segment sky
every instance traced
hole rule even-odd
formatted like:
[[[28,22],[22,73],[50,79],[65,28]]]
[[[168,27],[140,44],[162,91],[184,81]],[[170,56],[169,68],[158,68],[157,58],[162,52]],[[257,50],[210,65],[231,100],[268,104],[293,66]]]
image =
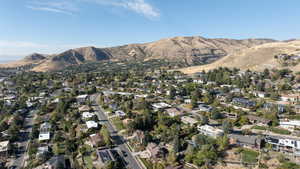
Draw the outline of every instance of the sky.
[[[35,52],[49,54],[61,52],[67,49],[85,46],[107,47],[133,43],[138,43],[149,42],[165,38],[179,36],[202,36],[208,38],[231,38],[235,39],[256,38],[269,38],[281,40],[300,38],[300,0],[1,0],[0,7],[0,60],[16,60]]]

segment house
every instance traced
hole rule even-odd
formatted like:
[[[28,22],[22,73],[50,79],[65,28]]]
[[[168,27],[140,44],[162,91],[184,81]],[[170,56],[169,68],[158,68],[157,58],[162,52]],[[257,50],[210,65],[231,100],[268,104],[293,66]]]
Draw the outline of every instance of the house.
[[[298,105],[300,104],[296,105],[295,104],[294,109],[296,113],[300,113],[300,105]]]
[[[182,116],[181,119],[181,121],[185,124],[192,126],[198,123],[198,120],[190,116]]]
[[[233,119],[237,119],[238,115],[236,112],[222,112],[222,113],[226,118]]]
[[[40,141],[45,141],[50,139],[50,136],[51,124],[47,122],[43,123],[40,127],[39,140]]]
[[[91,109],[88,105],[84,105],[78,108],[79,112],[89,112]]]
[[[250,123],[255,124],[261,126],[266,126],[270,125],[271,121],[272,120],[264,119],[264,118],[252,115],[248,115],[247,117]]]
[[[279,123],[280,127],[293,131],[295,129],[300,129],[300,121],[298,120],[283,120],[285,121],[280,121]]]
[[[6,158],[8,156],[9,148],[9,141],[4,141],[0,142],[0,156],[4,158]]]
[[[159,158],[161,157],[163,153],[162,150],[159,145],[158,145],[154,143],[149,143],[146,148],[146,152],[148,153],[148,158],[155,158],[153,159]]]
[[[278,113],[284,113],[286,110],[286,106],[282,104],[269,103],[265,103],[263,106],[264,109],[271,111],[275,109],[276,110],[277,108]]]
[[[243,98],[233,98],[232,103],[238,106],[240,106],[246,108],[250,108],[255,106],[257,104],[253,101],[251,101],[247,99]]]
[[[191,99],[184,99],[184,103],[187,104],[191,104]]]
[[[169,104],[161,102],[162,103],[156,103],[152,104],[152,107],[155,109],[153,110],[158,110],[167,108],[171,107]]]
[[[260,98],[264,98],[268,95],[264,92],[259,91],[256,91],[252,92],[253,95]]]
[[[110,162],[115,161],[116,161],[116,160],[113,154],[113,150],[109,149],[101,149],[103,150],[98,150],[97,153],[99,161],[101,166],[104,166]]]
[[[93,117],[94,116],[96,115],[93,113],[87,112],[83,112],[82,117],[84,119],[88,119]]]
[[[260,139],[260,138],[256,136],[252,136],[236,134],[232,134],[228,135],[228,136],[230,140],[230,144],[233,145],[239,146],[252,149],[260,149],[262,145],[262,139]]]
[[[37,157],[41,157],[41,158],[48,153],[49,153],[49,147],[48,146],[44,146],[42,147],[38,147],[37,154],[36,155]]]
[[[300,101],[300,94],[288,94],[286,95],[282,95],[281,98],[282,101],[289,102],[293,104],[295,104]]]
[[[98,128],[98,123],[97,123],[94,121],[86,121],[86,124],[88,129],[93,128]]]
[[[96,148],[104,144],[105,144],[104,141],[103,136],[98,133],[96,134],[95,134],[90,135],[89,139],[90,137],[90,141],[92,145],[92,146]]]
[[[76,99],[79,104],[83,104],[87,101],[88,97],[88,95],[86,94],[84,95],[80,95],[76,97]]]
[[[116,111],[115,110],[115,114],[119,117],[125,117],[126,115],[126,113],[124,111],[120,110]]]
[[[271,144],[274,151],[279,151],[285,153],[292,154],[296,156],[300,156],[300,141],[299,139],[278,137],[279,136],[267,136],[265,139],[266,143]]]
[[[184,112],[179,110],[180,109],[174,108],[168,108],[170,109],[166,109],[165,111],[168,115],[172,117],[179,116],[184,114]]]
[[[224,131],[220,129],[207,125],[202,125],[204,126],[198,125],[197,128],[200,133],[204,135],[213,137],[215,138],[223,135],[224,133]]]
[[[62,155],[58,156],[55,156],[51,158],[51,159],[47,161],[43,164],[35,168],[36,169],[65,169],[69,168],[66,164],[66,160],[64,156]]]
[[[204,104],[200,104],[198,107],[200,111],[205,112],[211,112],[212,111],[212,107],[208,105]]]
[[[136,130],[132,136],[131,139],[135,141],[135,142],[139,144],[143,144],[144,142],[145,136],[144,132],[140,130]]]

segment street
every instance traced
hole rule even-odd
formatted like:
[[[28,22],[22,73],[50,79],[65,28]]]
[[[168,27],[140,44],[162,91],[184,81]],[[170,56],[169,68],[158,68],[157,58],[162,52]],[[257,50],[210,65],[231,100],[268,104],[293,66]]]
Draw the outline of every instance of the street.
[[[127,156],[126,157],[122,154],[120,154],[126,162],[128,166],[127,167],[127,168],[134,169],[140,169],[144,168],[142,167],[129,149],[124,140],[123,137],[118,135],[118,132],[113,126],[110,122],[107,117],[104,113],[100,106],[93,106],[94,109],[96,110],[99,120],[103,121],[103,125],[104,123],[107,127],[114,142],[117,146],[122,152],[126,152]],[[92,102],[97,104],[98,105],[98,96],[100,95],[94,95],[90,97]]]
[[[24,129],[25,130],[21,131],[22,138],[17,143],[19,146],[18,151],[16,154],[17,157],[12,161],[11,166],[13,166],[17,169],[21,169],[23,168],[27,153],[27,150],[30,139],[30,135],[31,131],[32,131],[34,114],[36,110],[32,110],[26,115],[24,123]]]

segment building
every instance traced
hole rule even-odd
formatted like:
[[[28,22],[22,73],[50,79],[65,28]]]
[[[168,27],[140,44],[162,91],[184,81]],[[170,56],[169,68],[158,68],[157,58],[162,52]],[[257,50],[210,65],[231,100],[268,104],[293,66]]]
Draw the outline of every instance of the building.
[[[146,152],[148,153],[148,158],[155,158],[153,159],[160,158],[162,156],[163,152],[159,145],[158,145],[154,143],[149,143],[146,148]]]
[[[86,124],[88,129],[93,128],[98,128],[98,123],[97,123],[94,121],[86,121]]]
[[[98,158],[101,165],[102,166],[103,166],[107,164],[112,161],[116,161],[116,160],[113,154],[112,150],[108,149],[105,149],[97,151]]]
[[[281,96],[281,100],[285,102],[289,102],[293,104],[295,104],[300,101],[300,95],[298,94],[289,94],[287,95],[283,95]]]
[[[155,109],[153,110],[158,110],[167,108],[171,107],[169,104],[161,102],[162,103],[156,103],[152,104],[152,107]]]
[[[8,156],[9,148],[9,141],[2,141],[4,142],[0,142],[0,156],[5,158],[6,157]]]
[[[200,111],[205,112],[211,112],[212,111],[212,107],[208,105],[204,104],[200,104],[198,107]]]
[[[284,121],[280,121],[279,123],[280,127],[293,131],[295,129],[300,129],[300,121],[298,120],[286,120]]]
[[[50,136],[51,124],[47,122],[43,123],[40,127],[39,140],[40,141],[45,141],[50,139]]]
[[[271,144],[274,151],[279,151],[285,153],[292,154],[296,156],[300,156],[300,140],[296,139],[289,138],[285,138],[274,136],[267,136],[265,139],[266,143]]]
[[[88,95],[86,94],[84,95],[80,95],[76,97],[76,99],[79,104],[83,104],[87,101],[88,97]]]
[[[115,114],[119,117],[125,117],[126,115],[126,113],[124,111],[120,110],[116,111],[115,110]]]
[[[239,146],[252,149],[260,149],[262,145],[262,139],[260,139],[260,138],[256,136],[252,136],[236,134],[232,134],[228,135],[228,136],[230,140],[230,144],[233,145]]]
[[[179,116],[184,114],[184,112],[179,110],[180,109],[174,108],[170,108],[165,110],[168,115],[172,117]]]
[[[198,125],[200,126],[197,126],[198,131],[202,134],[208,136],[214,137],[215,138],[223,135],[224,133],[224,131],[220,129],[207,125],[202,125],[204,126]]]
[[[192,117],[188,116],[183,116],[182,118],[181,116],[181,121],[185,124],[192,126],[198,123],[198,120]]]
[[[93,113],[87,112],[83,112],[82,117],[84,119],[88,119],[93,117],[94,116],[96,115]]]
[[[252,115],[248,115],[247,117],[250,123],[255,124],[261,126],[267,126],[271,124],[271,120],[265,119],[264,118]]]
[[[96,148],[100,146],[105,144],[104,141],[103,136],[98,133],[96,134],[94,134],[90,135],[90,139],[92,146]]]
[[[246,108],[250,108],[255,106],[257,104],[253,101],[251,101],[247,99],[243,98],[233,98],[232,103],[238,106],[240,106]]]

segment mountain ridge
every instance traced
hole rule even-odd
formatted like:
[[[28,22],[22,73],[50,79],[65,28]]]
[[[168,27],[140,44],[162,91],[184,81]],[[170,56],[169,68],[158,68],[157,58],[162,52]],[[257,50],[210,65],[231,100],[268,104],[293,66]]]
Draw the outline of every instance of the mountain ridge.
[[[240,50],[263,44],[278,41],[271,39],[244,39],[240,40],[221,38],[211,39],[198,36],[179,36],[177,37],[161,39],[157,41],[145,43],[139,43],[116,46],[115,47],[99,48],[92,46],[70,49],[58,54],[47,55],[35,53],[26,57],[19,61],[9,64],[1,65],[1,67],[11,67],[29,64],[34,64],[33,71],[49,71],[62,69],[66,67],[66,66],[82,64],[86,62],[92,61],[115,60],[130,60],[165,59],[171,61],[183,63],[188,66],[210,63],[223,57],[236,52]]]

